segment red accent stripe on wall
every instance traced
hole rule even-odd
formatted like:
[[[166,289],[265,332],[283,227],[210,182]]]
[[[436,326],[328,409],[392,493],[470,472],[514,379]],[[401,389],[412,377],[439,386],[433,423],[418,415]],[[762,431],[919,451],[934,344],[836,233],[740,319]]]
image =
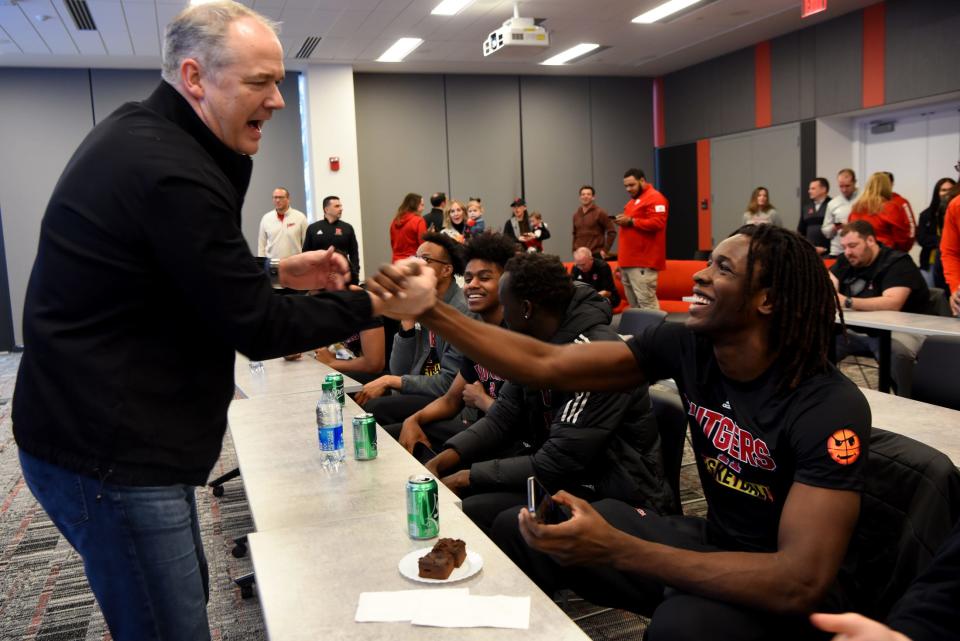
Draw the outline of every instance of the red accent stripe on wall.
[[[772,74],[771,61],[771,45],[768,40],[755,45],[755,124],[757,128],[769,127],[772,123],[772,97],[771,78]]]
[[[697,140],[696,148],[697,166],[697,200],[698,222],[698,250],[712,251],[712,217],[711,180],[710,139]],[[702,208],[705,201],[706,209]]]
[[[863,9],[863,54],[862,77],[862,106],[866,108],[878,106],[885,104],[885,3],[880,3]]]
[[[665,129],[664,110],[663,87],[663,77],[654,78],[653,87],[653,121],[654,147],[661,147],[665,146]]]

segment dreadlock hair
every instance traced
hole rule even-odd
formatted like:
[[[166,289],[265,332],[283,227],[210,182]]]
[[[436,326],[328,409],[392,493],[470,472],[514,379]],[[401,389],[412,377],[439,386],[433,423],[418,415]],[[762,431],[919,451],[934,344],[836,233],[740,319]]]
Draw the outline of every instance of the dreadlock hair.
[[[823,263],[810,242],[796,232],[772,225],[743,225],[730,236],[741,234],[750,238],[746,277],[748,297],[763,289],[767,289],[767,297],[773,308],[770,325],[769,346],[778,352],[777,359],[784,369],[784,375],[777,388],[778,393],[784,393],[794,389],[807,377],[830,369],[829,346],[834,337],[834,321],[839,308],[837,295]]]
[[[464,258],[461,244],[445,233],[429,232],[423,235],[422,242],[428,242],[442,247],[448,255],[449,259],[454,275],[458,276],[463,274],[466,262]]]
[[[515,254],[515,243],[512,239],[494,231],[488,231],[471,237],[464,247],[464,259],[467,264],[474,259],[486,261],[497,265],[503,270],[506,264]]]
[[[554,315],[563,316],[574,294],[574,284],[569,274],[557,256],[534,253],[525,253],[513,256],[506,264],[504,272],[512,274],[509,286],[518,299],[528,300]]]

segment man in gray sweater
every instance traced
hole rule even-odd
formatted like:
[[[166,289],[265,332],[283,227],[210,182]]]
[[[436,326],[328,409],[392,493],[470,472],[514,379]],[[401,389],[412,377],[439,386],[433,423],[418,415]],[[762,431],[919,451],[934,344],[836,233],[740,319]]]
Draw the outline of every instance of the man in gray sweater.
[[[390,373],[366,384],[356,397],[356,401],[375,417],[379,425],[401,423],[445,392],[461,367],[462,355],[441,336],[411,321],[403,321],[399,332],[395,335],[389,365]],[[448,235],[437,233],[426,233],[416,255],[437,275],[437,297],[464,314],[468,311],[462,290],[455,280],[455,276],[462,275],[465,265],[461,246]]]

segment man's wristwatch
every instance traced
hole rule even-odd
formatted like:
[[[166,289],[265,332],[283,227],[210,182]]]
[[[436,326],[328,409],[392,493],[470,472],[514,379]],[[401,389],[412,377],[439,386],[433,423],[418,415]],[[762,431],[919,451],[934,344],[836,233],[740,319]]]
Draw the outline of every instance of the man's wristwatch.
[[[264,263],[265,270],[270,280],[271,285],[275,287],[279,285],[280,276],[279,271],[280,259],[272,258],[268,258]]]
[[[843,304],[844,308],[848,310],[852,310],[853,308],[853,298],[851,297],[846,297]]]

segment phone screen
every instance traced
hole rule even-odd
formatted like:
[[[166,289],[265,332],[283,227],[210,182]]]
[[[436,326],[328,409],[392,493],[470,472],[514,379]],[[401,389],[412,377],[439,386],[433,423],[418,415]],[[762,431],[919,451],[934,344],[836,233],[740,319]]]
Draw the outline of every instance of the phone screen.
[[[560,505],[553,500],[550,492],[534,477],[532,476],[527,478],[528,502],[528,509],[533,517],[539,522],[547,524],[557,524],[567,520],[568,516],[563,511]]]
[[[425,464],[437,455],[435,452],[421,442],[417,442],[414,446],[412,454],[421,464]]]

